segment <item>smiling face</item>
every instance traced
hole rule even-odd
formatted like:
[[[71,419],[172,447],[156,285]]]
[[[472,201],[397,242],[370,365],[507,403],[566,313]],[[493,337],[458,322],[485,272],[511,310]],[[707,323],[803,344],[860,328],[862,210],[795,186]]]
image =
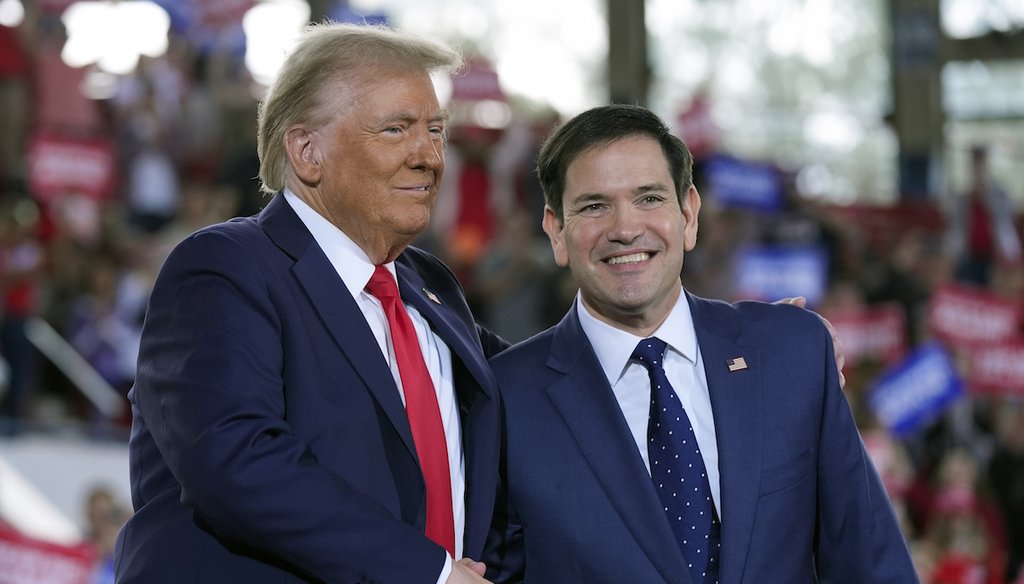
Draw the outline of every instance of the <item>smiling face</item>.
[[[296,180],[289,183],[292,190],[356,242],[375,264],[391,261],[428,226],[444,167],[444,139],[446,114],[439,104],[429,75],[425,71],[386,68],[375,71],[358,82],[339,83],[337,89],[324,93],[331,95],[324,107],[340,113],[329,123],[319,128],[296,127],[288,133],[288,149]]]
[[[674,305],[682,289],[680,278],[684,252],[693,249],[696,242],[700,197],[693,185],[683,192],[681,208],[676,194],[675,181],[658,141],[638,134],[586,150],[568,165],[562,198],[564,219],[559,219],[550,207],[545,209],[544,228],[550,238],[556,261],[561,266],[570,268],[580,287],[584,303],[601,321],[641,336],[648,336],[663,322]]]

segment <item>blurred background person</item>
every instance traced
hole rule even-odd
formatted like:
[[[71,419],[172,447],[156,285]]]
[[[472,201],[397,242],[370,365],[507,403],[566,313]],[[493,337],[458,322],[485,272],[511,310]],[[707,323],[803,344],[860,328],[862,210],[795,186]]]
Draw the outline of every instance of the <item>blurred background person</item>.
[[[1015,222],[1015,214],[1007,190],[991,175],[989,146],[977,145],[970,149],[970,183],[965,193],[955,199],[949,213],[949,244],[957,262],[957,279],[981,286],[987,285],[991,278],[991,270],[1000,264],[1008,269],[1020,269],[1022,256],[1021,241]]]
[[[2,299],[0,306],[0,353],[6,361],[8,373],[6,390],[0,400],[0,435],[16,435],[29,418],[33,389],[38,380],[39,357],[28,336],[27,330],[29,319],[37,314],[46,267],[46,253],[39,236],[39,212],[35,203],[27,198],[14,194],[0,200],[0,292]]]
[[[549,292],[550,281],[555,278],[555,271],[549,257],[550,249],[545,240],[537,236],[534,227],[537,218],[523,208],[516,207],[509,211],[499,225],[497,235],[486,249],[477,265],[472,281],[476,283],[471,301],[477,308],[475,312],[486,326],[510,342],[523,340],[546,327],[544,307],[558,302]]]
[[[93,547],[95,554],[95,568],[88,584],[115,584],[114,564],[114,550],[118,532],[127,520],[130,514],[123,501],[119,500],[115,490],[106,485],[96,485],[88,491],[84,506],[86,521],[86,537]]]

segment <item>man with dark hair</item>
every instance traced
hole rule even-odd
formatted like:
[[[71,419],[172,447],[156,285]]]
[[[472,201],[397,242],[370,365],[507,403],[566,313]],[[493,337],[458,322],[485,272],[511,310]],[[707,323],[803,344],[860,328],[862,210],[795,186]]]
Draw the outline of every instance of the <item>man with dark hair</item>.
[[[639,106],[613,105],[588,110],[567,122],[546,141],[539,156],[538,173],[546,195],[543,223],[559,266],[569,267],[581,291],[561,323],[491,359],[505,409],[504,489],[486,557],[496,582],[616,584],[624,582],[704,584],[830,582],[907,584],[918,580],[887,495],[864,448],[842,390],[830,335],[821,318],[799,307],[754,302],[724,303],[687,294],[679,278],[685,253],[695,247],[701,198],[692,183],[690,154],[657,116]]]

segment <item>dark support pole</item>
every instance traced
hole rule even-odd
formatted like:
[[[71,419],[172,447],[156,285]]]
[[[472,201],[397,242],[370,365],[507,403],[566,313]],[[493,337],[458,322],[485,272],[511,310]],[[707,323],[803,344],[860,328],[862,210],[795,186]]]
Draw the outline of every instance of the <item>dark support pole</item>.
[[[939,23],[939,0],[890,0],[890,22],[892,34],[892,82],[893,102],[892,123],[899,145],[899,186],[901,199],[925,199],[934,195],[933,181],[941,179],[942,160],[944,149],[944,127],[945,119],[941,99],[941,58],[940,51],[942,35]]]
[[[609,100],[613,103],[623,103],[641,105],[646,105],[650,73],[647,57],[647,37],[644,16],[644,0],[607,0],[608,28],[608,76]]]
[[[310,22],[319,22],[325,18],[333,5],[337,3],[333,0],[307,0],[310,7]]]

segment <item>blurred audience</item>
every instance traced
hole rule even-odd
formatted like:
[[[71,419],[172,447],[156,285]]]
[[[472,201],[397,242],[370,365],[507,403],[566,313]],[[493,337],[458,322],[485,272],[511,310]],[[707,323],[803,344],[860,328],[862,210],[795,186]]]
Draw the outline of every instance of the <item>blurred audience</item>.
[[[1000,403],[996,412],[995,429],[995,448],[988,466],[988,474],[993,494],[1003,520],[1007,541],[1005,570],[1009,581],[1014,581],[1013,578],[1024,579],[1024,506],[1024,405],[1019,401],[1005,401]]]

